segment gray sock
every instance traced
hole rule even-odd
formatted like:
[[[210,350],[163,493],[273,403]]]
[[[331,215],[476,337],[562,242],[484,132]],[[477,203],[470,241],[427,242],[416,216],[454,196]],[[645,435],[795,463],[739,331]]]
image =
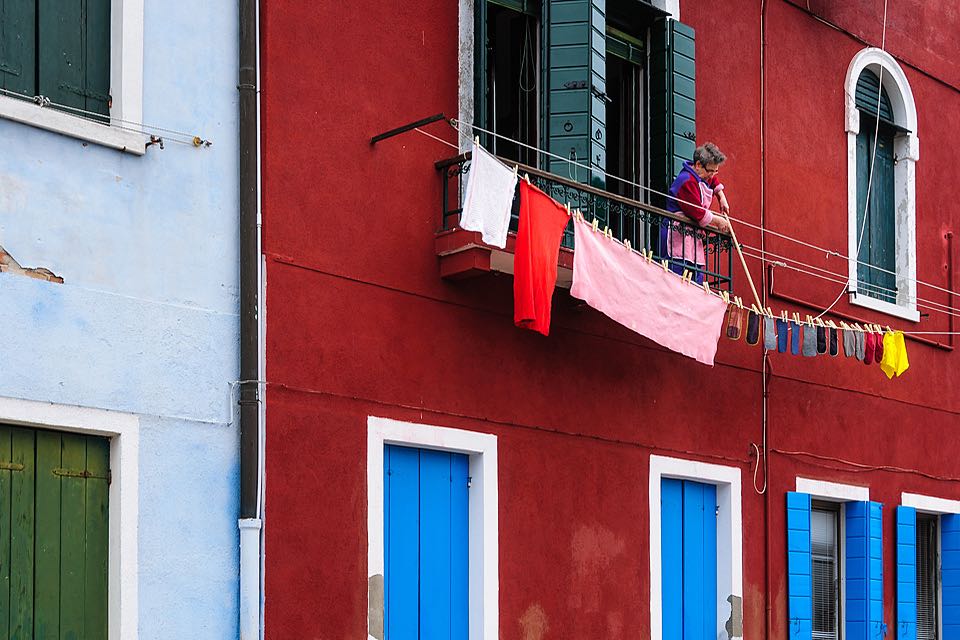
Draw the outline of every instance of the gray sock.
[[[803,343],[802,350],[803,356],[812,357],[818,355],[817,342],[817,329],[814,325],[804,324],[803,327]]]
[[[777,336],[775,323],[775,319],[771,317],[764,317],[764,349],[769,350],[777,350]]]
[[[860,331],[855,331],[856,337],[856,359],[863,361],[865,357],[865,336],[864,332]]]
[[[854,357],[856,350],[856,340],[855,331],[846,328],[843,332],[843,341],[844,353],[846,357]]]

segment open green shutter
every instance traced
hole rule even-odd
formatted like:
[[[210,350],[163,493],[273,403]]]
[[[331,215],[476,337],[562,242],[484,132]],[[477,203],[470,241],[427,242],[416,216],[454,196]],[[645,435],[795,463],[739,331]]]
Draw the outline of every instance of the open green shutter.
[[[54,103],[105,115],[109,115],[110,91],[110,0],[77,0],[66,3],[59,0],[38,0],[39,42],[39,93],[51,99]]]
[[[651,29],[650,89],[650,177],[653,188],[665,192],[682,167],[683,161],[691,160],[696,144],[695,101],[695,33],[691,27],[672,19],[664,19],[656,21]]]
[[[548,64],[547,103],[548,150],[552,153],[590,167],[591,171],[554,158],[549,159],[549,170],[553,173],[602,188],[605,184],[603,172],[606,167],[606,71],[605,0],[552,0],[545,5],[547,31],[546,35]]]
[[[5,90],[29,96],[36,95],[36,44],[35,33],[36,9],[35,0],[0,0],[0,86]]]

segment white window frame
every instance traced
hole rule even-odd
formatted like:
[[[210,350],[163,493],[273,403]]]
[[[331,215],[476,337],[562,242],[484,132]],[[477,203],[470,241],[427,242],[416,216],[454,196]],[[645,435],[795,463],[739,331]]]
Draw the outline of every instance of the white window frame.
[[[369,416],[368,420],[367,457],[368,539],[368,612],[371,592],[379,581],[381,591],[377,595],[382,607],[384,566],[384,513],[383,460],[384,446],[390,444],[454,452],[468,455],[471,487],[468,493],[469,640],[499,640],[498,485],[497,437],[492,434],[405,422],[391,419]],[[371,625],[373,616],[368,616],[368,640],[383,639],[382,628],[374,629]],[[371,633],[379,630],[379,637]],[[381,625],[384,616],[380,613]]]
[[[916,261],[916,163],[919,159],[918,118],[913,94],[903,69],[890,54],[878,48],[868,47],[856,54],[849,65],[844,85],[845,97],[845,128],[847,135],[848,217],[848,247],[849,303],[915,322],[921,317],[917,308]],[[860,131],[860,115],[856,105],[856,86],[861,73],[868,68],[882,79],[882,85],[890,100],[895,122],[909,131],[895,135],[894,152],[897,160],[894,169],[895,213],[896,242],[895,247],[898,295],[896,304],[872,297],[866,292],[857,291],[857,246],[859,231],[857,223],[857,136]]]
[[[7,424],[110,437],[110,467],[112,476],[108,497],[108,639],[113,640],[136,638],[138,633],[138,589],[139,583],[138,560],[139,466],[139,418],[133,414],[12,398],[0,397],[0,422]]]
[[[0,94],[0,117],[138,155],[144,155],[148,138],[143,132],[131,130],[142,122],[143,82],[143,38],[144,16],[143,0],[111,0],[110,74],[112,103],[110,111],[111,125],[104,124],[49,106],[44,107],[28,101]]]
[[[739,599],[740,621],[733,621],[732,628],[742,630],[743,573],[741,468],[670,457],[651,455],[649,477],[650,565],[650,603],[651,639],[658,640],[662,638],[661,482],[665,477],[716,485],[719,510],[717,525],[717,634],[725,633],[727,622],[731,621],[734,611],[731,600]]]
[[[840,537],[838,541],[840,586],[839,595],[842,618],[839,622],[839,627],[841,640],[847,637],[846,628],[846,525],[845,502],[870,502],[869,487],[812,479],[801,477],[796,477],[796,492],[810,494],[812,500],[840,503],[839,522],[839,533]]]

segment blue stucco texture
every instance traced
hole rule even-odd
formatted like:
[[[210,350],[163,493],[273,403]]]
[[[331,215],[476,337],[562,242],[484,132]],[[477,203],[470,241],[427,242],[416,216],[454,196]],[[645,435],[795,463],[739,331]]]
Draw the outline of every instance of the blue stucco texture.
[[[177,3],[144,0],[143,122],[212,139],[213,146],[199,149],[167,142],[163,150],[152,146],[142,158],[0,118],[0,244],[25,267],[46,267],[65,279],[61,285],[0,273],[0,363],[0,396],[102,408],[140,415],[139,638],[236,638],[238,634],[238,483],[237,428],[231,416],[231,383],[238,378],[237,125],[237,8],[229,2]]]

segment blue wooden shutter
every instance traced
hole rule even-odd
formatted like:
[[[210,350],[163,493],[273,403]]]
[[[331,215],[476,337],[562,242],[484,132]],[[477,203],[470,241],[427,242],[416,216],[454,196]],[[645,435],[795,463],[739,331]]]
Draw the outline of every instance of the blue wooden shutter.
[[[874,502],[850,502],[845,504],[846,544],[846,625],[847,637],[851,640],[881,640],[887,631],[883,621],[882,540],[882,504]]]
[[[943,640],[960,640],[960,514],[943,514],[941,518],[941,586],[942,628]]]
[[[0,87],[9,91],[29,96],[36,95],[36,7],[35,0],[0,0],[0,69]]]
[[[805,493],[788,492],[786,501],[787,507],[787,549],[789,640],[810,640],[812,636],[812,570],[811,547],[811,502],[810,495]]]
[[[461,454],[386,445],[384,454],[385,592],[385,636],[387,640],[425,639],[464,640],[468,637],[468,457]]]
[[[695,32],[691,27],[672,19],[658,20],[651,29],[650,88],[650,175],[652,186],[658,190],[665,192],[681,169],[683,162],[691,160],[696,146],[695,81]]]
[[[916,511],[913,507],[899,506],[896,510],[896,548],[897,586],[896,590],[897,606],[897,640],[916,640],[917,605],[916,538]]]
[[[548,152],[593,168],[592,172],[555,158],[549,159],[549,170],[553,173],[599,187],[605,186],[604,171],[606,167],[606,35],[605,0],[550,0],[545,7],[548,28],[546,32],[548,68],[547,83]]]
[[[717,626],[716,568],[716,486],[689,481],[683,481],[683,638],[691,640],[697,640],[716,637]]]
[[[661,573],[662,595],[662,640],[681,640],[683,636],[683,574],[682,526],[683,520],[683,490],[682,481],[673,479],[662,479],[661,484]]]

